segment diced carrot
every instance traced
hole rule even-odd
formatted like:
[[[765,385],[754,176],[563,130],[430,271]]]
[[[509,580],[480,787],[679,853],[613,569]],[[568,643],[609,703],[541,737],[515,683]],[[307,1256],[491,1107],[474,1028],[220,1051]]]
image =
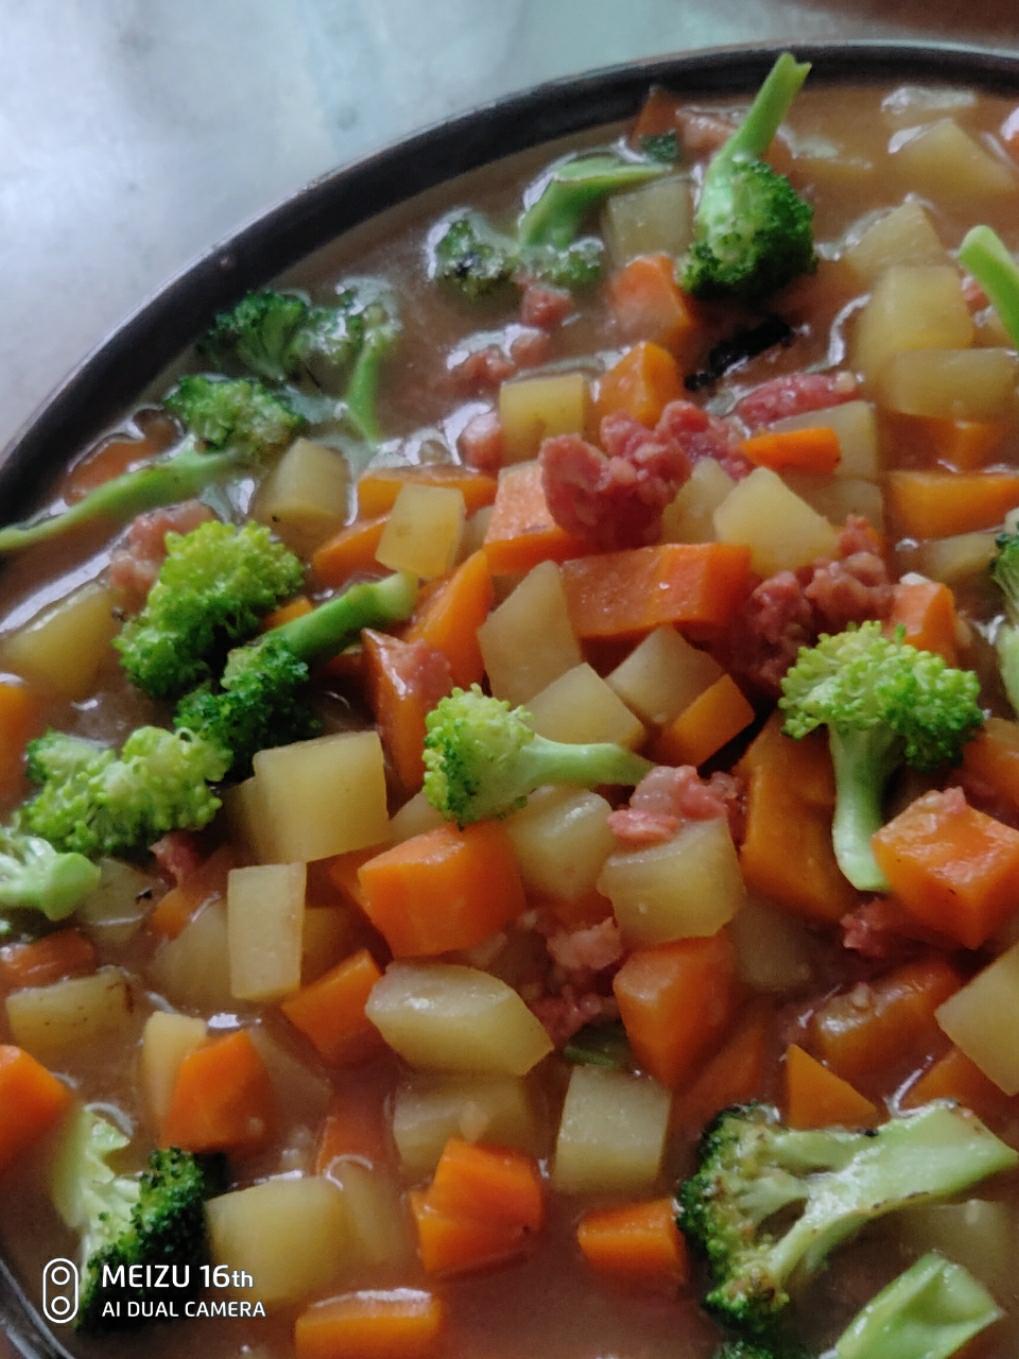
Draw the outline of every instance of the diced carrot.
[[[872,1127],[881,1118],[877,1106],[860,1093],[847,1081],[826,1067],[796,1044],[790,1044],[785,1053],[785,1104],[787,1120],[791,1128],[814,1129],[832,1126],[851,1128]]]
[[[271,1081],[261,1056],[247,1031],[240,1030],[209,1042],[189,1053],[180,1063],[161,1133],[161,1144],[195,1152],[229,1151],[244,1152],[260,1147],[270,1136],[274,1121],[274,1096]]]
[[[93,942],[77,928],[66,928],[32,941],[8,946],[0,950],[0,983],[10,989],[48,985],[63,978],[93,972],[97,965],[97,954]]]
[[[682,104],[677,96],[662,86],[654,85],[650,89],[634,125],[631,140],[636,149],[640,149],[641,142],[644,138],[659,136],[669,132],[676,132],[679,126],[679,117]]]
[[[0,1045],[0,1173],[42,1138],[66,1111],[72,1099],[71,1091],[34,1058],[20,1048],[12,1045]]]
[[[315,1170],[316,1175],[328,1175],[332,1166],[345,1158],[375,1165],[385,1156],[387,1149],[387,1124],[384,1100],[375,1085],[365,1086],[360,1080],[334,1096],[320,1133],[316,1151]]]
[[[454,685],[466,688],[483,679],[484,669],[477,633],[493,605],[494,594],[487,554],[480,549],[466,559],[446,582],[442,583],[417,609],[404,636],[407,641],[422,641],[443,653],[448,660]]]
[[[994,795],[1014,810],[1019,811],[1019,724],[992,715],[974,738],[964,746],[963,768],[966,775],[987,787]]]
[[[675,261],[667,254],[659,253],[635,257],[610,277],[607,290],[609,303],[623,334],[630,339],[654,341],[687,361],[698,338],[699,322],[691,302],[678,285],[675,275]]]
[[[496,479],[455,463],[373,468],[362,475],[357,484],[358,515],[365,518],[387,514],[392,508],[402,487],[409,482],[458,490],[462,493],[468,514],[493,502],[496,495]]]
[[[541,1230],[544,1219],[544,1198],[540,1171],[534,1158],[522,1151],[473,1143],[454,1137],[446,1143],[427,1193],[428,1205],[437,1211],[452,1216],[473,1216],[484,1220],[534,1232]]]
[[[880,1085],[886,1074],[910,1059],[916,1061],[926,1057],[938,1041],[939,1033],[934,1011],[962,984],[958,972],[942,957],[934,956],[902,965],[870,983],[861,983],[828,999],[814,1015],[811,1032],[813,1045],[824,1064],[859,1088],[869,1091]]]
[[[969,805],[958,788],[943,792],[930,792],[917,799],[872,838],[874,853],[891,886],[891,891],[908,913],[924,926],[973,950],[986,942],[1017,910],[1016,884],[1019,879],[1019,832]]]
[[[623,413],[649,427],[654,427],[667,403],[682,397],[683,388],[678,366],[672,355],[660,345],[650,341],[642,341],[629,350],[599,380],[596,409],[599,420],[610,414]]]
[[[344,901],[363,910],[365,900],[358,876],[360,868],[377,854],[377,847],[349,852],[321,861],[323,873],[331,885],[337,890]]]
[[[358,872],[367,917],[385,938],[396,957],[427,956],[476,946],[520,916],[526,904],[517,860],[507,832],[496,822],[481,822],[461,830],[449,824],[414,837],[374,856]]]
[[[889,635],[895,635],[896,629],[903,628],[902,640],[918,649],[935,652],[943,657],[950,666],[958,665],[957,640],[957,616],[954,594],[946,584],[919,577],[912,578],[906,577],[894,586],[893,604],[887,627]]]
[[[677,1227],[675,1201],[669,1197],[589,1212],[581,1220],[577,1228],[577,1243],[587,1262],[600,1273],[630,1283],[671,1290],[689,1278],[689,1262],[685,1241]]]
[[[23,756],[27,741],[41,729],[42,707],[33,690],[23,682],[13,679],[0,680],[0,800],[16,797],[21,790],[24,780]]]
[[[478,1217],[443,1213],[431,1206],[424,1191],[416,1190],[408,1196],[416,1227],[419,1257],[425,1272],[431,1275],[450,1276],[474,1272],[515,1259],[526,1251],[529,1237],[522,1229],[509,1227],[500,1222],[486,1221]]]
[[[289,1021],[308,1038],[325,1061],[338,1065],[363,1061],[382,1049],[382,1038],[365,1014],[365,1007],[372,989],[383,975],[367,949],[361,949],[282,1002],[280,1008]]]
[[[318,547],[311,556],[311,576],[316,585],[326,587],[339,587],[357,572],[377,570],[376,554],[388,517],[384,515],[380,517],[357,519]]]
[[[165,938],[175,938],[203,906],[224,897],[229,873],[237,864],[236,857],[228,844],[216,849],[198,868],[165,894],[149,914],[146,922],[149,929]]]
[[[669,543],[655,546],[584,557],[564,563],[562,574],[571,620],[578,636],[583,639],[613,639],[636,638],[664,624],[679,625],[699,637],[730,624],[749,587],[750,555],[747,547],[716,543],[695,544]]]
[[[395,776],[408,796],[421,787],[424,775],[423,753],[426,715],[451,688],[449,667],[443,654],[422,643],[415,644],[367,628],[361,633],[364,684],[367,700],[376,722],[385,752]]]
[[[735,954],[729,937],[723,932],[709,938],[687,939],[631,952],[613,981],[613,989],[627,1037],[639,1065],[667,1087],[676,1088],[726,1032],[732,1020],[738,999]]]
[[[490,571],[496,575],[521,573],[546,560],[560,562],[583,554],[590,546],[585,540],[561,528],[552,517],[545,498],[540,465],[534,460],[506,468],[499,477],[497,494],[483,544]]]
[[[831,843],[831,825],[834,802],[834,782],[826,738],[818,732],[798,742],[782,734],[780,719],[772,717],[752,743],[736,768],[746,785],[746,829],[739,856],[747,888],[793,914],[814,922],[835,923],[855,907],[858,897],[838,868]]]
[[[752,722],[755,715],[754,710],[732,678],[727,674],[722,676],[700,695],[676,718],[658,733],[652,747],[653,758],[661,764],[680,765],[687,764],[700,765],[732,740]]]
[[[929,471],[895,470],[888,475],[887,494],[890,512],[902,535],[920,539],[945,537],[991,527],[1001,522],[1007,511],[1019,505],[1019,474],[1014,473]]]
[[[929,464],[939,462],[947,464],[959,472],[977,471],[991,462],[1004,443],[1011,427],[1004,421],[980,422],[934,418],[885,412],[883,416],[892,445],[901,459],[903,454],[908,454]]]
[[[313,610],[313,604],[307,596],[301,595],[282,605],[263,617],[261,621],[260,629],[263,633],[272,630],[298,618],[305,616]]]
[[[399,1288],[389,1291],[372,1290],[347,1294],[315,1303],[298,1316],[294,1331],[294,1359],[426,1359],[436,1353],[445,1323],[445,1304],[431,1293],[416,1289]]]
[[[908,1090],[900,1102],[905,1109],[915,1108],[936,1100],[954,1100],[983,1118],[994,1119],[1016,1108],[1016,1100],[1007,1096],[959,1049],[953,1046],[932,1065]]]
[[[753,463],[779,472],[794,471],[814,474],[831,475],[836,469],[841,459],[841,450],[838,435],[829,427],[811,427],[761,433],[741,441],[741,451]]]
[[[699,1131],[720,1109],[761,1097],[768,1069],[774,1025],[773,1007],[768,1000],[762,999],[748,1004],[731,1033],[707,1061],[691,1082],[678,1091],[672,1114],[673,1125],[692,1131]]]

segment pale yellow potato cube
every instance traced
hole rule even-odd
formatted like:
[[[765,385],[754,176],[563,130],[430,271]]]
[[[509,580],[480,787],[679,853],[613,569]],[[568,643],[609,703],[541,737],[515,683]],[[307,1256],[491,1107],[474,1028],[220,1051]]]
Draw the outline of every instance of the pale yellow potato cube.
[[[177,936],[161,945],[150,966],[153,981],[159,992],[175,1005],[209,1013],[232,1008],[234,1003],[230,983],[230,962],[226,908],[223,902],[214,902],[200,911]]]
[[[260,802],[255,811],[265,817],[256,823],[256,840],[271,849],[270,862],[303,863],[382,843],[389,837],[384,761],[380,739],[374,730],[333,734],[259,752],[253,761]]]
[[[606,859],[615,846],[615,838],[607,825],[611,807],[605,799],[592,792],[558,788],[540,789],[530,797],[526,806],[506,820],[505,827],[513,844],[526,888],[532,892],[563,901],[574,901],[593,889]]]
[[[97,889],[80,904],[75,913],[75,921],[100,946],[120,947],[128,943],[138,931],[150,909],[152,896],[163,886],[160,879],[120,860],[105,859],[100,862],[101,876]]]
[[[289,1306],[326,1289],[350,1263],[352,1252],[343,1194],[337,1186],[321,1176],[304,1178],[277,1178],[211,1199],[206,1206],[212,1262],[251,1276],[252,1285],[235,1289],[237,1296],[261,1301],[267,1310]]]
[[[251,776],[242,782],[224,790],[223,796],[224,812],[233,837],[243,845],[257,862],[267,863],[273,860],[272,828],[268,820],[261,793],[261,789],[255,777]]]
[[[809,986],[813,975],[811,936],[806,926],[786,913],[751,898],[740,908],[729,926],[729,934],[736,948],[738,970],[743,980],[755,991],[782,994]]]
[[[851,362],[871,385],[879,382],[890,360],[897,355],[916,350],[961,349],[969,347],[974,339],[973,320],[963,294],[961,276],[953,265],[894,265],[886,270],[875,283],[871,296],[857,317],[851,345]]]
[[[690,476],[663,513],[661,538],[663,542],[709,542],[715,540],[714,513],[732,490],[736,483],[714,458],[704,458],[695,464]]]
[[[393,571],[405,571],[426,579],[442,576],[450,570],[458,558],[465,525],[466,511],[463,493],[457,489],[408,481],[400,490],[384,528],[375,559]]]
[[[115,614],[116,602],[109,588],[90,582],[52,606],[48,606],[15,632],[0,640],[0,664],[13,672],[43,683],[65,698],[76,700],[85,697],[93,688],[100,669],[112,656],[111,642],[120,627]]]
[[[795,570],[820,558],[835,556],[839,534],[834,526],[800,497],[771,469],[758,467],[735,487],[715,513],[716,534],[720,542],[745,545],[750,548],[753,571],[765,577],[783,570]]]
[[[493,506],[487,505],[477,510],[466,519],[459,554],[459,559],[464,560],[475,552],[482,549],[484,544],[492,514]]]
[[[598,890],[612,902],[615,916],[629,944],[647,945],[712,935],[734,917],[745,901],[745,887],[726,818],[713,819],[688,822],[670,841],[645,848],[613,854],[607,859],[597,883]]]
[[[816,476],[809,474],[786,473],[783,478],[788,486],[809,505],[840,529],[850,515],[857,515],[865,519],[880,532],[884,524],[884,496],[880,482],[857,478]]]
[[[1007,1095],[1019,1094],[1019,1046],[1013,1040],[1016,1013],[1019,1006],[1019,943],[1010,948],[943,1003],[935,1013],[939,1025],[955,1045],[992,1081]]]
[[[723,674],[722,669],[712,657],[691,645],[673,626],[663,626],[649,633],[607,677],[606,682],[624,702],[647,724],[662,726],[674,719]]]
[[[143,1028],[140,1059],[140,1081],[146,1113],[152,1126],[159,1130],[168,1111],[175,1081],[181,1064],[188,1055],[202,1045],[206,1038],[206,1023],[203,1019],[165,1011],[155,1011],[148,1018]]]
[[[930,578],[953,586],[964,580],[983,574],[989,567],[997,552],[996,533],[978,531],[941,539],[926,541],[920,549],[920,563],[924,574]]]
[[[888,409],[910,415],[968,421],[993,421],[1012,418],[1016,408],[1016,385],[1019,378],[1019,365],[1014,354],[1004,348],[952,349],[946,348],[897,354],[889,359],[877,379],[876,387],[879,403]]]
[[[372,991],[366,1007],[367,1015],[390,1047],[410,1065],[419,1069],[490,1075],[524,1075],[553,1049],[546,1031],[515,990],[496,977],[473,968],[443,963],[392,963]]]
[[[559,567],[554,562],[544,562],[532,569],[497,608],[492,611],[478,630],[478,638],[492,693],[514,704],[525,703],[549,684],[582,661],[581,649],[570,620]]]
[[[602,215],[602,231],[610,257],[615,265],[620,266],[639,255],[663,253],[679,257],[686,249],[692,237],[692,197],[690,179],[683,176],[671,175],[609,198]]]
[[[7,1021],[12,1040],[46,1065],[61,1063],[123,1031],[130,1019],[132,1004],[129,982],[124,972],[117,967],[103,967],[93,975],[63,980],[47,985],[19,990],[8,996],[6,1003]]]
[[[555,1153],[553,1183],[558,1192],[569,1194],[644,1193],[652,1189],[660,1175],[671,1106],[670,1094],[651,1079],[593,1067],[577,1066],[572,1071],[560,1122]]]
[[[506,463],[516,463],[536,457],[543,439],[555,435],[584,432],[588,420],[589,398],[588,381],[582,373],[563,373],[517,379],[502,383],[499,396],[499,417],[503,435],[504,459]]]
[[[307,555],[326,538],[340,529],[347,518],[350,485],[349,469],[344,455],[337,450],[304,438],[300,438],[291,445],[259,488],[252,503],[251,516],[266,524],[299,554]]]
[[[301,948],[301,983],[306,984],[322,975],[352,951],[351,941],[354,933],[354,924],[351,914],[341,905],[305,906]]]
[[[879,443],[875,408],[871,402],[860,400],[844,403],[830,408],[787,417],[773,423],[768,429],[776,432],[809,428],[828,428],[834,431],[839,440],[840,460],[835,474],[838,478],[875,480],[880,476]]]
[[[870,223],[855,242],[844,251],[844,258],[862,284],[871,285],[892,265],[927,265],[948,263],[948,255],[927,212],[921,204],[908,200]]]
[[[528,702],[528,709],[532,715],[534,731],[547,738],[569,743],[614,742],[632,749],[640,745],[645,738],[645,727],[634,714],[588,663],[582,663],[554,681]]]
[[[377,1167],[369,1167],[354,1160],[345,1160],[335,1164],[328,1175],[338,1186],[343,1196],[353,1264],[358,1267],[391,1269],[407,1266],[414,1255],[409,1221],[398,1187],[392,1175]]]
[[[227,900],[227,920],[232,994],[236,1000],[264,1002],[278,1000],[298,989],[301,983],[304,914],[307,871],[304,863],[244,867],[231,870],[228,877]]]
[[[981,142],[966,132],[952,118],[943,118],[906,137],[895,147],[891,162],[902,183],[910,190],[924,194],[936,202],[960,204],[972,209],[978,203],[991,203],[1017,191],[1019,184],[1013,169]]]
[[[481,1077],[413,1077],[398,1086],[394,1099],[392,1129],[403,1172],[410,1179],[420,1179],[432,1173],[450,1137],[517,1148],[534,1153],[539,1150],[539,1128],[533,1096],[524,1080],[511,1076]]]
[[[275,1108],[285,1111],[286,1118],[292,1126],[303,1125],[314,1128],[321,1125],[334,1098],[334,1091],[329,1077],[317,1065],[313,1067],[275,1032],[271,1031],[263,1024],[251,1025],[247,1032],[262,1061],[272,1088]],[[302,1137],[295,1137],[280,1151],[279,1168],[310,1173],[315,1155],[313,1144]]]
[[[438,828],[445,823],[445,817],[426,799],[423,789],[412,796],[390,819],[390,841],[394,844],[401,843],[416,836]]]

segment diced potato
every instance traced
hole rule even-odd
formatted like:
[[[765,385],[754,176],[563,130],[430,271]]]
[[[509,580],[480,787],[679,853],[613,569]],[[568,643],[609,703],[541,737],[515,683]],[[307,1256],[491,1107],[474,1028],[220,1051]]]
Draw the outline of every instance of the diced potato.
[[[253,760],[258,797],[253,808],[256,843],[270,850],[270,863],[303,863],[383,843],[389,835],[384,760],[380,739],[374,730],[333,734],[259,752]]]
[[[692,646],[673,626],[663,626],[648,634],[628,656],[607,677],[607,683],[616,693],[645,723],[662,726],[671,721],[722,675],[722,669],[710,655]]]
[[[470,1142],[483,1142],[519,1148],[533,1153],[539,1151],[539,1129],[533,1097],[524,1079],[508,1076],[481,1078],[415,1076],[397,1088],[393,1108],[393,1134],[404,1174],[414,1181],[432,1173],[449,1138],[456,1136]]]
[[[996,534],[992,532],[974,532],[926,542],[921,547],[920,561],[923,572],[930,578],[953,586],[962,581],[981,574],[987,570],[997,551]]]
[[[637,945],[664,943],[684,938],[711,936],[736,915],[746,897],[737,854],[725,818],[688,822],[672,840],[651,847],[613,854],[607,859],[597,883],[598,890],[611,900],[616,918],[628,942]]]
[[[544,437],[570,433],[583,433],[588,419],[589,395],[587,378],[581,373],[564,373],[524,378],[502,383],[499,396],[499,417],[503,435],[504,460],[507,464],[535,458]]]
[[[877,281],[869,299],[858,315],[851,348],[853,366],[873,385],[880,380],[889,361],[896,355],[917,350],[962,349],[971,345],[974,334],[972,317],[963,295],[961,277],[952,265],[894,265],[886,270]]]
[[[477,510],[466,519],[461,544],[459,558],[463,560],[482,548],[488,529],[492,514],[493,506],[487,505]]]
[[[82,699],[93,689],[99,670],[112,654],[110,644],[119,627],[115,611],[117,602],[108,588],[90,582],[54,605],[47,607],[22,627],[0,641],[0,660],[5,668],[45,684],[64,697],[73,700]]]
[[[1016,384],[1019,379],[1019,365],[1014,355],[1003,348],[954,349],[945,348],[898,354],[889,359],[877,379],[878,400],[885,408],[910,415],[976,421],[991,421],[1013,417],[1016,405]]]
[[[607,823],[611,808],[604,798],[592,792],[558,788],[540,790],[531,796],[527,805],[504,823],[514,848],[526,889],[562,901],[574,901],[592,890],[606,859],[616,844]]]
[[[175,1005],[206,1012],[233,1008],[233,999],[230,984],[230,968],[226,909],[223,903],[215,902],[202,909],[185,927],[177,937],[164,943],[156,954],[151,965],[152,978],[157,989]]]
[[[901,85],[882,100],[881,109],[886,124],[893,129],[912,128],[946,115],[961,116],[976,107],[976,97],[973,91],[950,86]]]
[[[810,935],[803,925],[786,913],[754,900],[748,900],[739,911],[730,925],[729,934],[736,948],[739,972],[744,981],[755,991],[779,994],[797,990],[809,984],[813,975]]]
[[[351,939],[354,927],[351,915],[343,906],[330,905],[326,906],[306,906],[304,912],[301,951],[301,983],[306,984],[319,977],[351,952]]]
[[[663,514],[661,539],[665,542],[709,542],[715,539],[714,514],[733,488],[736,483],[714,458],[705,458],[695,464],[690,476]]]
[[[375,559],[393,571],[403,570],[426,579],[442,576],[450,570],[458,558],[465,525],[466,509],[462,492],[457,489],[408,481],[400,490],[383,531]]]
[[[478,639],[493,694],[514,704],[525,703],[554,680],[581,662],[583,654],[571,624],[559,568],[554,562],[544,562],[532,569],[500,605],[492,611],[478,630]]]
[[[393,963],[372,990],[365,1012],[389,1045],[412,1066],[426,1070],[482,1074],[524,1075],[553,1048],[546,1031],[515,990],[494,976],[469,967],[436,963]]]
[[[910,190],[921,193],[938,202],[951,202],[973,207],[975,202],[995,200],[1015,192],[1019,184],[1013,170],[984,145],[966,132],[951,118],[944,117],[908,137],[895,147],[892,163],[897,169],[902,183]]]
[[[101,876],[99,886],[78,908],[75,914],[76,923],[83,928],[97,944],[119,947],[127,943],[136,934],[150,907],[157,879],[120,860],[106,859],[101,862]]]
[[[330,1171],[330,1177],[338,1186],[343,1196],[353,1260],[356,1265],[371,1268],[397,1268],[407,1264],[413,1255],[410,1226],[398,1187],[391,1175],[377,1168],[370,1168],[351,1159],[335,1165]]]
[[[347,516],[349,492],[349,469],[343,454],[336,450],[301,437],[292,444],[260,487],[253,501],[251,515],[270,527],[299,554],[307,555],[326,538],[341,528]]]
[[[840,460],[836,472],[837,478],[876,480],[880,474],[878,433],[875,409],[872,403],[860,400],[848,402],[827,409],[791,416],[773,423],[768,429],[776,432],[808,428],[831,428],[839,438]]]
[[[223,791],[224,811],[233,836],[242,845],[251,852],[252,857],[259,862],[272,862],[274,857],[271,835],[272,827],[265,810],[258,781],[253,776]]]
[[[327,1288],[351,1259],[351,1247],[343,1194],[332,1182],[319,1176],[299,1179],[277,1178],[211,1199],[206,1206],[212,1262],[252,1276],[253,1286],[235,1290],[238,1296],[261,1301],[267,1310],[290,1305]]]
[[[169,1107],[171,1095],[179,1068],[185,1057],[202,1045],[206,1037],[206,1023],[203,1019],[172,1012],[155,1011],[148,1018],[143,1028],[140,1061],[140,1080],[145,1108],[152,1126],[157,1129],[161,1126]]]
[[[844,257],[859,280],[866,285],[872,285],[886,269],[893,265],[927,265],[948,263],[947,253],[926,210],[917,202],[907,201],[872,222],[845,252]]]
[[[602,217],[603,234],[612,262],[618,266],[641,254],[663,253],[679,257],[689,244],[692,232],[692,198],[689,178],[678,176],[669,176],[609,198]]]
[[[289,1123],[304,1130],[319,1126],[326,1116],[334,1094],[330,1079],[317,1064],[314,1068],[263,1024],[250,1026],[248,1033],[261,1058],[272,1086],[275,1106]],[[308,1170],[313,1152],[310,1138],[301,1137],[291,1138],[284,1155],[293,1159],[295,1169]]]
[[[298,989],[301,979],[304,912],[307,873],[305,863],[255,866],[233,869],[228,876],[227,899],[227,921],[232,995],[239,1000],[267,1002],[280,999]]]
[[[561,1193],[640,1193],[651,1189],[660,1173],[670,1111],[670,1094],[651,1079],[592,1067],[577,1066],[571,1073],[557,1139],[553,1176],[554,1187]]]
[[[941,1005],[936,1014],[939,1025],[957,1047],[972,1061],[1007,1095],[1019,1094],[1019,1047],[1011,1039],[1016,1011],[1019,1006],[1019,943],[1010,948]]]
[[[1014,1270],[1013,1260],[1016,1235],[1016,1221],[1012,1206],[1002,1202],[972,1199],[959,1203],[934,1203],[906,1209],[894,1216],[898,1236],[912,1253],[921,1254],[929,1250],[936,1250],[971,1271],[977,1279],[999,1296],[1011,1293]]]
[[[540,735],[566,743],[616,742],[629,748],[636,748],[644,740],[645,730],[640,721],[589,664],[581,663],[554,681],[529,701],[528,708],[532,715],[534,729]]]
[[[423,791],[418,791],[392,817],[390,823],[390,839],[393,844],[401,843],[416,836],[438,828],[444,824],[444,819],[426,798]]]
[[[46,1065],[59,1063],[122,1031],[129,1020],[132,1006],[130,988],[125,974],[117,967],[105,967],[92,975],[59,981],[45,986],[22,989],[8,996],[6,1003],[7,1021],[13,1040]]]
[[[884,527],[884,502],[882,486],[878,482],[856,478],[815,476],[808,474],[787,473],[784,478],[788,486],[814,509],[837,527],[841,528],[849,515],[860,515],[880,532]]]
[[[838,537],[835,527],[800,497],[771,469],[759,467],[738,483],[715,513],[715,527],[719,542],[749,545],[753,570],[764,577],[784,570],[795,570],[818,559],[835,555]]]

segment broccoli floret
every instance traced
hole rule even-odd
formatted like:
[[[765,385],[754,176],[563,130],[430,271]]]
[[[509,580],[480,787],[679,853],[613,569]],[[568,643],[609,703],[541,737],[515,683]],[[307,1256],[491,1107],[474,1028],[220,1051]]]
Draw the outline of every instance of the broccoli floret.
[[[218,314],[211,328],[198,346],[200,354],[219,367],[239,366],[268,381],[281,383],[307,374],[317,383],[330,387],[351,363],[363,342],[365,326],[357,291],[344,288],[334,305],[311,305],[296,295],[267,290],[249,293],[233,307]]]
[[[948,1359],[962,1349],[972,1338],[1001,1318],[1003,1313],[988,1291],[964,1267],[930,1251],[870,1300],[838,1340],[833,1351],[833,1359]]]
[[[514,242],[497,234],[479,213],[467,212],[453,215],[438,236],[432,251],[432,273],[434,278],[455,288],[472,301],[497,291],[511,281],[516,267],[516,248]]]
[[[964,238],[958,250],[958,262],[973,275],[986,293],[1013,343],[1019,347],[1019,265],[998,234],[986,225],[978,225],[970,230]]]
[[[241,528],[212,520],[183,535],[172,533],[166,536],[167,555],[141,613],[127,623],[113,643],[132,682],[157,699],[177,695],[207,678],[229,644],[243,641],[257,630],[260,617],[300,588],[304,573],[298,558],[272,536],[267,527],[250,521]]]
[[[797,1345],[780,1340],[772,1342],[770,1337],[768,1341],[754,1341],[739,1339],[727,1341],[716,1352],[712,1359],[809,1359],[807,1353]]]
[[[343,650],[365,627],[383,627],[409,617],[418,596],[415,580],[402,572],[379,581],[356,585],[305,615],[266,633],[260,640],[230,652],[218,689],[207,684],[186,697],[179,703],[174,722],[179,730],[230,754],[230,774],[239,778],[249,770],[252,757],[261,749],[315,736],[321,725],[305,701],[310,663]]]
[[[678,135],[674,129],[660,133],[650,134],[640,137],[639,146],[640,152],[644,157],[672,166],[680,159],[680,149]]]
[[[477,684],[469,690],[455,689],[438,703],[426,717],[424,792],[428,800],[444,817],[463,826],[479,820],[503,816],[522,806],[529,794],[543,784],[567,784],[590,788],[602,784],[636,785],[653,766],[647,760],[613,743],[566,744],[550,740],[534,733],[529,713],[523,707],[511,708],[509,703],[485,695]]]
[[[31,779],[42,786],[20,813],[27,828],[60,849],[96,858],[145,848],[172,829],[200,829],[211,820],[222,803],[207,785],[222,780],[229,765],[229,755],[215,743],[185,731],[171,732],[157,727],[142,727],[132,732],[119,752],[62,732],[50,731],[29,744],[27,768]]]
[[[380,289],[376,289],[365,301],[360,314],[363,322],[363,338],[355,358],[343,396],[343,407],[347,418],[357,434],[369,443],[377,443],[381,435],[377,413],[377,398],[383,364],[398,342],[402,329],[394,297]]]
[[[1000,673],[1005,692],[1014,711],[1019,715],[1019,532],[1011,531],[1000,534],[997,539],[997,551],[991,566],[991,574],[1002,595],[1005,608],[1005,617],[997,631],[995,639]]]
[[[786,715],[785,732],[800,739],[819,726],[827,726],[836,782],[836,804],[833,825],[833,842],[840,869],[856,888],[868,891],[887,890],[887,883],[873,855],[870,838],[882,826],[882,798],[891,774],[903,763],[921,771],[956,762],[963,746],[985,720],[978,702],[979,682],[975,674],[949,667],[941,657],[883,636],[880,623],[871,621],[833,636],[823,635],[815,647],[801,649],[796,663],[783,680],[780,704]]]
[[[579,1030],[562,1049],[563,1059],[578,1065],[587,1065],[619,1070],[627,1068],[632,1060],[632,1054],[623,1025],[618,1021],[589,1024]]]
[[[0,553],[18,550],[67,532],[77,526],[104,518],[121,523],[142,511],[194,497],[209,486],[249,470],[259,470],[292,441],[306,423],[285,401],[257,383],[245,380],[228,381],[193,375],[182,378],[164,404],[188,426],[189,434],[175,452],[109,480],[62,512],[0,529]]]
[[[723,1110],[701,1136],[696,1173],[679,1187],[679,1223],[691,1244],[706,1258],[711,1286],[704,1302],[721,1320],[746,1335],[769,1338],[789,1303],[789,1288],[806,1283],[822,1268],[831,1252],[867,1224],[892,1211],[946,1198],[1019,1163],[1019,1154],[996,1137],[972,1113],[943,1101],[890,1120],[875,1131],[859,1132],[830,1128],[814,1131],[789,1130],[771,1106],[752,1105]]]
[[[118,1173],[107,1162],[130,1142],[118,1127],[88,1106],[77,1110],[64,1134],[55,1159],[51,1183],[53,1203],[67,1226],[81,1237],[81,1284],[77,1328],[88,1332],[133,1324],[125,1305],[128,1301],[166,1301],[191,1295],[201,1284],[200,1267],[210,1261],[203,1201],[221,1188],[221,1165],[173,1148],[154,1151],[140,1177]],[[111,1274],[135,1265],[176,1265],[190,1280],[178,1289],[135,1287]],[[120,1316],[103,1315],[104,1305],[116,1303]]]
[[[0,828],[0,916],[14,910],[35,910],[52,922],[64,920],[99,886],[100,870],[80,853],[60,853],[45,839],[26,833],[17,826]]]
[[[752,300],[780,287],[798,275],[815,267],[811,206],[799,197],[787,178],[761,160],[809,71],[809,64],[796,62],[788,51],[779,57],[740,126],[711,161],[706,171],[695,211],[693,241],[683,266],[682,283],[689,292],[702,297],[733,295]]]

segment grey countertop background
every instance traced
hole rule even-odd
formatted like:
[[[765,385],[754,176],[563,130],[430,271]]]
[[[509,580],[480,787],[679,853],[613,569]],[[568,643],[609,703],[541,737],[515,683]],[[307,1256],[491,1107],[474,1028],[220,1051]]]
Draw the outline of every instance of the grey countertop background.
[[[1012,0],[796,0],[26,0],[0,0],[4,36],[0,55],[0,446],[67,370],[129,311],[208,245],[309,179],[423,124],[540,80],[643,56],[738,41],[901,37],[966,41],[1002,48],[1019,48],[1019,4]]]

